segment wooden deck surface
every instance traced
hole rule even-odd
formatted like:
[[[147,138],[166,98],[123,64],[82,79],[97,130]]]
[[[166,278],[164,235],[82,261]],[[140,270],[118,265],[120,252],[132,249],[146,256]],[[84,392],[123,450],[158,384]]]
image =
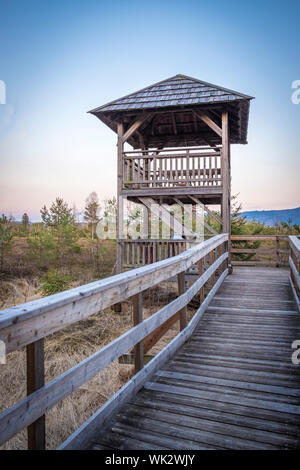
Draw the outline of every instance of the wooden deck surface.
[[[300,449],[300,365],[293,365],[291,361],[292,350],[291,345],[295,339],[300,339],[300,315],[297,311],[289,287],[287,270],[275,268],[235,268],[233,274],[227,277],[191,338],[177,353],[172,360],[166,363],[144,387],[118,414],[107,429],[99,431],[88,448],[103,449],[261,449]]]

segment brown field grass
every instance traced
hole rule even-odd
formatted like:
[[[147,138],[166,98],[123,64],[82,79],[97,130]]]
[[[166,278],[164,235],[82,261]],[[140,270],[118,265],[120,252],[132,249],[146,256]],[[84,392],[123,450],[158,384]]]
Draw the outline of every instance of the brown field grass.
[[[117,314],[109,309],[92,316],[46,338],[45,343],[45,368],[46,382],[51,380],[92,354],[123,333],[133,325],[132,316],[132,306],[130,301],[123,304],[122,314]],[[46,433],[47,449],[54,449],[72,433],[117,391],[134,373],[133,366],[120,364],[116,361],[53,408],[46,416]],[[0,395],[0,411],[7,409],[26,395],[26,373],[25,350],[9,353],[6,365],[0,365],[1,390]],[[170,302],[176,295],[176,283],[164,283],[154,289],[149,290],[145,296],[144,305],[144,319],[152,314],[165,304]],[[29,301],[37,295],[35,287],[21,281],[11,287],[17,300],[26,294]],[[26,430],[24,430],[1,447],[3,449],[27,449]],[[153,348],[149,353],[155,354],[165,346],[179,331],[178,321]],[[191,317],[192,311],[187,313]]]

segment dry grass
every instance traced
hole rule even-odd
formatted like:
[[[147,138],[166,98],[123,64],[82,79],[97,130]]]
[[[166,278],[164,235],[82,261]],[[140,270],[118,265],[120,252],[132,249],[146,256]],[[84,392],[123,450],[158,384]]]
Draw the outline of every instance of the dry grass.
[[[38,278],[33,278],[29,279],[24,277],[9,279],[0,281],[0,308],[2,309],[17,305],[23,303],[40,298],[41,294],[39,290],[40,283]]]
[[[132,326],[132,307],[130,302],[125,302],[123,306],[122,314],[117,314],[108,309],[81,322],[75,324],[46,338],[45,343],[45,364],[46,382],[59,375],[95,352],[115,338],[119,336]],[[116,361],[53,408],[46,416],[47,448],[53,450],[84,422],[120,388],[133,374],[133,365],[121,365]],[[25,352],[23,350],[14,352],[8,356],[6,365],[0,366],[1,389],[0,394],[0,411],[7,409],[26,395],[26,385]],[[144,319],[154,313],[162,306],[170,302],[176,295],[176,283],[165,283],[154,289],[149,290],[145,296],[144,305]],[[148,353],[154,354],[163,348],[179,331],[178,321]],[[5,444],[1,449],[26,449],[26,430],[17,435]],[[33,287],[27,290],[26,283],[15,286],[15,297],[24,295],[24,288],[28,293],[28,300],[31,300],[29,290],[34,298],[37,294]],[[192,316],[192,310],[188,310],[188,317]]]
[[[46,338],[45,347],[45,367],[46,383],[56,377],[95,352],[128,329],[131,324],[131,311],[128,305],[124,305],[124,312],[120,316],[108,309],[97,315],[93,315],[86,320],[71,326]],[[47,442],[47,448],[54,449],[76,429],[111,396],[125,383],[132,374],[133,370],[132,366],[119,365],[116,361],[56,406],[46,416]],[[0,405],[1,411],[8,408],[26,395],[26,382],[25,353],[23,350],[14,352],[8,355],[7,364],[0,366],[1,387],[0,396]],[[5,444],[3,449],[26,449],[26,432],[22,432]]]

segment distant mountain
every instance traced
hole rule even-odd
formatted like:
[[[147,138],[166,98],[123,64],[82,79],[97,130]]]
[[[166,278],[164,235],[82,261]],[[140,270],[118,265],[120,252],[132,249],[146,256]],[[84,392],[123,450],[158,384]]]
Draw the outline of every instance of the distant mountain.
[[[300,225],[300,207],[294,209],[276,210],[251,211],[246,211],[241,214],[246,217],[247,220],[252,220],[262,223],[269,226],[273,226],[277,223],[284,222],[292,224],[290,225],[296,224]]]

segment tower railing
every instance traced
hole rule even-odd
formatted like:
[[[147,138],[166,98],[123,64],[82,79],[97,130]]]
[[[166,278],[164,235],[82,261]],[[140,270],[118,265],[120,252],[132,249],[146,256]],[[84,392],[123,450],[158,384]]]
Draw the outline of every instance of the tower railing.
[[[157,151],[150,150],[136,151],[129,151],[123,152],[123,189],[129,189],[156,188],[165,188],[185,186],[186,187],[220,187],[222,184],[221,159],[221,154],[219,148],[212,152],[201,148],[180,148],[175,150],[165,149]]]

